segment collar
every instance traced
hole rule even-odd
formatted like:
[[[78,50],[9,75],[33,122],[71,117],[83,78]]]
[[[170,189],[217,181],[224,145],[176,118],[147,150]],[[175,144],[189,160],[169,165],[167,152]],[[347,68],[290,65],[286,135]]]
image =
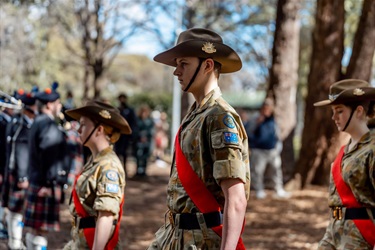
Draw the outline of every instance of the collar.
[[[94,160],[93,158],[93,163],[97,163],[98,162],[106,155],[110,152],[112,151],[112,147],[110,146],[104,149],[100,152],[99,153],[95,158]]]
[[[209,107],[222,95],[221,91],[219,87],[216,87],[207,94],[198,106],[197,102],[194,102],[194,103],[190,109],[189,112],[197,113],[201,113],[202,112]]]
[[[347,152],[355,150],[359,147],[360,144],[367,144],[371,142],[372,138],[371,133],[374,134],[375,134],[375,130],[373,131],[369,130],[371,131],[369,131],[363,135],[356,145],[351,149],[353,150],[349,150],[349,148],[348,148],[350,144],[350,142],[346,145],[345,150],[345,152]]]
[[[11,121],[11,116],[4,112],[3,113],[2,111],[1,116],[3,116],[6,121],[9,122]]]

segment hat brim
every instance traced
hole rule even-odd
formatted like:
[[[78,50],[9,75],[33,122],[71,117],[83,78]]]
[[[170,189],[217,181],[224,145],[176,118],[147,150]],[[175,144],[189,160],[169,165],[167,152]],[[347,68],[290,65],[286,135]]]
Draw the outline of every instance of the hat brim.
[[[353,93],[354,89],[352,89],[346,90],[342,92],[333,100],[329,100],[329,99],[321,101],[314,103],[314,106],[324,106],[329,105],[344,104],[348,103],[359,102],[368,100],[371,101],[375,101],[375,88],[369,87],[363,87],[359,88],[359,89],[364,92],[360,94],[355,94]]]
[[[236,52],[231,48],[225,44],[217,43],[212,43],[217,51],[213,53],[207,53],[202,50],[202,44],[207,41],[201,40],[189,40],[181,43],[170,49],[158,54],[154,57],[154,61],[175,67],[177,67],[176,58],[183,57],[192,57],[207,58],[211,58],[221,64],[221,73],[230,73],[238,71],[242,68],[242,63],[240,58]]]
[[[84,106],[84,107],[68,110],[65,111],[66,114],[75,120],[79,121],[79,120],[82,116],[87,117],[96,121],[102,124],[104,124],[112,127],[119,130],[121,134],[129,134],[133,133],[127,121],[118,113],[110,112],[110,116],[111,115],[109,119],[107,119],[97,114],[103,110],[103,108],[102,107],[94,106]]]

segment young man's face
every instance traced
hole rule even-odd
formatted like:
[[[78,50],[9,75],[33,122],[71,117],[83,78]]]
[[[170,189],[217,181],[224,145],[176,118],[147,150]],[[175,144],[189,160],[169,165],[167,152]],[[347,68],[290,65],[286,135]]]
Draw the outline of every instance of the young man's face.
[[[60,101],[60,99],[55,100],[54,102],[50,102],[47,104],[47,108],[49,109],[51,113],[55,118],[59,117],[60,113],[61,113],[62,105]]]
[[[180,57],[182,58],[177,58],[176,61],[177,65],[173,73],[176,77],[177,75],[182,90],[185,90],[193,76],[199,64],[199,59],[196,57]]]

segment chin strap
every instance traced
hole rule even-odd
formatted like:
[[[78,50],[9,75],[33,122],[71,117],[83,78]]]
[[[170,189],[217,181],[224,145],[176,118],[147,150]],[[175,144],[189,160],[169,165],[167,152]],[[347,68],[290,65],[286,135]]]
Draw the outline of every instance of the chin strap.
[[[345,131],[348,126],[349,125],[353,115],[357,107],[357,106],[354,108],[352,108],[350,116],[343,130],[341,131]]]
[[[190,87],[195,80],[196,77],[199,71],[202,64],[205,59],[203,58],[197,58],[199,59],[199,63],[198,67],[197,67],[195,72],[188,85],[184,90],[186,93]]]
[[[97,123],[94,128],[86,139],[83,143],[82,145],[84,146],[88,141],[91,137],[96,129],[97,129],[100,124],[101,123]]]

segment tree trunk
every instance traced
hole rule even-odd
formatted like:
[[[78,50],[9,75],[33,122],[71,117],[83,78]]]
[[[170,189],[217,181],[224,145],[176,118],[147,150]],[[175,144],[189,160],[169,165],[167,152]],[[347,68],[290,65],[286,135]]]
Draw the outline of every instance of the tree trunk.
[[[301,178],[301,186],[303,187],[314,179],[314,184],[324,184],[328,183],[330,165],[342,144],[344,139],[342,135],[339,135],[335,126],[331,119],[331,111],[329,107],[314,107],[312,103],[328,98],[329,89],[330,85],[340,79],[341,73],[341,62],[343,55],[344,47],[343,43],[344,39],[344,0],[323,0],[317,1],[316,20],[315,28],[313,34],[313,47],[308,80],[308,95],[306,100],[305,115],[305,122],[302,137],[302,146],[299,159],[297,162],[297,173]]]
[[[92,65],[94,73],[93,85],[94,91],[94,99],[98,99],[100,98],[101,90],[101,80],[102,80],[105,69],[103,61],[103,58],[97,58],[95,61],[94,65]]]
[[[276,27],[274,38],[274,42],[272,54],[273,58],[270,73],[270,83],[268,91],[268,95],[273,97],[276,103],[275,110],[275,115],[276,121],[280,129],[280,136],[284,145],[282,155],[284,179],[290,179],[294,171],[294,158],[293,141],[294,129],[296,125],[296,90],[298,82],[299,39],[300,30],[298,14],[300,7],[300,0],[279,0],[277,8]]]
[[[82,99],[84,100],[88,100],[89,98],[89,92],[90,88],[89,75],[90,75],[89,66],[87,65],[85,65],[84,70],[84,74],[83,79],[84,89]]]
[[[371,76],[372,64],[374,55],[375,47],[375,0],[364,0],[363,5],[362,14],[359,22],[357,31],[354,39],[353,46],[353,51],[346,73],[345,78],[354,78],[369,81]]]

